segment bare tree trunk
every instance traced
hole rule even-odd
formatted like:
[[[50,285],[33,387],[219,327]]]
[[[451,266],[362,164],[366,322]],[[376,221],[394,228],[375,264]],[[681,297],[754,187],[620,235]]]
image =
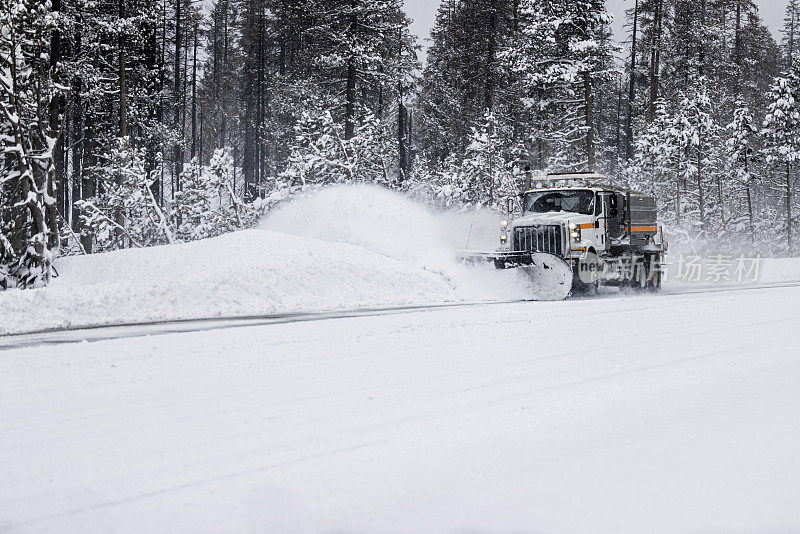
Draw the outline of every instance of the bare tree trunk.
[[[617,95],[615,129],[615,156],[616,154],[615,168],[621,157],[621,147],[622,109],[623,89],[621,76],[617,85]]]
[[[181,122],[180,135],[182,140],[184,140],[187,129],[187,101],[189,85],[189,44],[190,40],[189,27],[185,26],[184,36],[182,45],[183,47],[182,55],[183,61],[183,75],[181,91]],[[187,8],[189,5],[189,0],[187,0]],[[187,20],[189,14],[187,13]],[[185,150],[183,154],[185,157]]]
[[[752,196],[751,189],[751,185],[748,180],[746,187],[746,194],[747,200],[749,221],[749,225],[751,237],[751,242],[755,244],[755,233],[753,213]]]
[[[400,173],[399,182],[402,182],[406,177],[408,171],[406,147],[408,142],[407,136],[406,115],[406,110],[404,100],[404,90],[402,80],[402,73],[398,73],[398,81],[397,85],[398,95],[398,145],[399,167]],[[402,30],[398,31],[398,61],[402,58],[403,49]]]
[[[266,180],[266,160],[267,148],[264,136],[264,129],[266,122],[266,73],[267,73],[265,44],[267,38],[265,35],[266,23],[264,17],[264,11],[262,8],[259,12],[260,23],[259,24],[259,41],[258,52],[259,60],[258,64],[257,119],[257,126],[256,130],[257,136],[257,156],[256,189],[255,194],[259,194],[263,189],[263,185]]]
[[[81,232],[82,224],[80,218],[80,210],[75,206],[75,202],[84,198],[81,187],[83,172],[83,148],[85,141],[84,137],[82,101],[81,99],[82,85],[79,77],[73,87],[71,110],[72,118],[72,129],[75,140],[72,144],[71,155],[71,182],[72,190],[70,211],[71,209],[71,227],[74,232],[81,236],[82,243],[87,252],[91,252],[91,247],[86,250],[86,243]]]
[[[125,140],[128,134],[127,115],[126,67],[125,46],[124,33],[120,32],[118,39],[118,45],[119,49],[118,53],[119,103],[119,136],[122,140],[122,142],[128,144]],[[125,217],[121,208],[115,212],[115,220],[117,227],[115,231],[117,242],[120,248],[124,248],[124,235]],[[124,0],[118,0],[119,20],[122,21],[125,17]],[[124,176],[121,169],[117,173],[116,183],[118,187],[122,187],[124,183]]]
[[[749,172],[749,159],[747,151],[745,147],[744,160],[744,169],[747,177],[746,184],[746,194],[748,209],[749,225],[751,237],[751,242],[755,244],[755,235],[754,222],[752,198],[751,183],[751,178]]]
[[[227,70],[228,61],[229,41],[229,9],[227,0],[223,4],[225,8],[223,19],[223,65],[225,65]],[[220,129],[219,148],[226,148],[227,130],[227,115],[223,108],[220,119]]]
[[[497,23],[498,19],[497,15],[496,0],[491,0],[489,7],[489,19],[488,24],[489,40],[487,53],[486,72],[486,84],[484,90],[484,107],[488,110],[492,110],[494,105],[495,79],[494,72],[495,68]]]
[[[593,117],[593,97],[591,75],[588,71],[583,72],[584,84],[584,95],[585,121],[587,129],[586,145],[588,168],[589,171],[594,171],[596,163],[595,152],[595,141]]]
[[[175,49],[174,60],[173,111],[173,129],[179,134],[173,150],[174,165],[173,198],[175,190],[180,190],[180,176],[183,170],[183,157],[182,142],[183,132],[179,132],[181,121],[181,45],[183,36],[182,33],[182,4],[184,0],[176,0],[175,5],[175,36],[174,45]]]
[[[632,38],[630,62],[629,86],[627,112],[625,129],[626,141],[626,160],[629,161],[633,159],[633,135],[632,130],[633,108],[635,97],[636,56],[637,48],[638,14],[639,16],[639,0],[635,0],[634,17],[632,33]]]
[[[403,100],[403,94],[402,83],[398,83],[398,151],[400,175],[398,182],[402,182],[405,178],[408,171],[406,147],[407,142],[406,109]]]
[[[345,120],[345,140],[351,140],[355,134],[355,115],[356,93],[356,81],[357,71],[352,53],[347,59],[346,99]],[[350,0],[351,17],[350,22],[351,31],[355,33],[358,21],[356,17],[356,0]]]
[[[701,147],[698,145],[697,154],[697,181],[699,205],[701,228],[704,233],[706,229],[704,198],[704,194],[702,182],[702,154]]]
[[[703,76],[705,72],[705,36],[704,34],[706,26],[706,0],[700,0],[701,4],[700,34],[698,37],[699,49],[698,71],[700,76]]]
[[[495,187],[494,160],[494,154],[495,148],[493,143],[494,135],[494,124],[490,121],[488,131],[488,138],[491,149],[489,153],[489,203],[491,206],[494,202]]]
[[[795,10],[796,0],[789,0],[790,19],[787,38],[788,42],[788,46],[787,69],[792,69],[794,66],[794,56],[795,34],[795,29],[796,23],[795,16],[796,8]]]
[[[58,226],[57,216],[59,208],[66,218],[69,214],[65,194],[67,190],[65,179],[66,158],[69,151],[65,149],[65,135],[60,135],[54,148],[53,156],[54,166],[54,182],[53,186],[59,203],[50,206],[50,225],[57,230]],[[58,93],[53,96],[50,106],[49,129],[54,132],[61,129],[62,113],[64,121],[69,117],[65,114],[67,101],[65,95]],[[62,58],[61,39],[61,33],[57,25],[52,31],[50,47],[50,71],[56,76],[58,65]],[[61,0],[52,0],[51,8],[53,12],[61,11]],[[57,247],[60,243],[51,241],[51,247]]]
[[[792,219],[792,203],[791,180],[791,165],[787,161],[786,166],[786,191],[787,213],[787,232],[788,256],[792,258],[793,252],[793,237],[792,232],[793,228]]]
[[[201,165],[204,160],[204,138],[203,140],[204,132],[203,123],[204,117],[203,110],[201,107],[199,114],[199,142],[198,153],[199,161]]]
[[[678,158],[676,168],[676,203],[675,208],[676,218],[676,222],[679,226],[681,222],[681,180],[680,165],[681,155],[679,149],[678,154]]]
[[[81,198],[86,199],[95,196],[96,192],[95,181],[92,175],[85,170],[94,167],[96,160],[95,152],[96,146],[94,130],[94,126],[89,117],[86,117],[86,123],[84,131],[84,140],[82,144],[81,154],[82,165],[80,177],[81,179]],[[93,236],[89,230],[82,235],[82,244],[87,253],[91,253],[93,246]]]
[[[742,72],[741,41],[741,0],[736,0],[735,23],[734,55],[734,58],[736,69],[735,75],[733,76],[734,90],[734,94],[738,96],[740,92],[740,79]]]
[[[166,0],[162,0],[161,24],[160,53],[155,44],[153,46],[155,55],[158,55],[158,67],[159,71],[158,86],[158,93],[159,95],[156,115],[158,124],[165,124],[164,115],[165,108],[164,99],[164,88],[166,84],[165,76],[166,72],[166,27],[167,23],[166,19],[167,11]],[[158,196],[159,205],[163,205],[164,199],[165,162],[162,160],[158,177],[152,186]],[[161,144],[158,151],[163,153],[166,147]],[[154,41],[159,40],[155,34],[156,30],[154,28]]]
[[[198,38],[198,27],[195,26],[194,31],[193,54],[192,77],[192,84],[191,135],[191,158],[194,159],[196,154],[197,136],[197,60]],[[202,165],[202,161],[198,164]]]
[[[660,71],[660,56],[663,10],[663,4],[664,0],[657,0],[654,17],[654,24],[653,41],[651,49],[650,74],[649,120],[652,124],[655,118],[656,108],[656,103],[659,97]]]
[[[349,140],[353,138],[355,133],[355,112],[356,90],[356,69],[353,58],[348,58],[347,73],[345,124],[345,139]]]

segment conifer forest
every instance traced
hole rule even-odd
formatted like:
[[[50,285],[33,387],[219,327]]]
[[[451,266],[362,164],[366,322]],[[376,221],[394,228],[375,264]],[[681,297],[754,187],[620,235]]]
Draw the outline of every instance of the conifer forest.
[[[706,253],[732,249],[762,256],[794,256],[800,252],[800,204],[795,194],[800,167],[800,0],[789,0],[780,40],[765,25],[753,0],[630,0],[622,35],[613,35],[611,17],[603,0],[441,0],[429,43],[413,34],[402,0],[0,0],[0,289],[46,285],[54,257],[191,241],[253,226],[274,206],[301,192],[335,183],[370,183],[397,190],[438,208],[505,210],[507,199],[519,193],[527,173],[591,170],[605,174],[614,183],[656,196],[662,221],[674,246]]]

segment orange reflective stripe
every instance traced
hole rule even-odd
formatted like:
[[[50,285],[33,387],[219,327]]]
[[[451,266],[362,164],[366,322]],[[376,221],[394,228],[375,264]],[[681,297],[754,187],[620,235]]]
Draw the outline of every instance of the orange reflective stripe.
[[[656,232],[657,230],[657,226],[634,226],[636,227],[632,227],[628,228],[629,231],[634,232]]]
[[[578,227],[582,230],[590,229],[595,228],[595,224],[593,223],[584,223],[586,224],[582,224]]]

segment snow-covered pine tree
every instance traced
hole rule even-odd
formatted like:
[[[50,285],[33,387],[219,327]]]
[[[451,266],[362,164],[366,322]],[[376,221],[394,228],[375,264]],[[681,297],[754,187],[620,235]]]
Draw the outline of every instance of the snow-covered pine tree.
[[[765,150],[768,162],[774,165],[777,178],[774,183],[783,190],[785,207],[785,226],[787,242],[787,254],[791,257],[794,251],[793,242],[793,202],[793,172],[800,157],[800,101],[800,75],[796,69],[792,69],[783,76],[775,79],[768,97],[770,101],[762,132],[765,144]]]
[[[691,210],[697,214],[698,225],[703,235],[708,229],[709,197],[706,192],[711,177],[717,178],[717,190],[721,198],[722,193],[721,178],[718,172],[719,127],[712,116],[712,104],[708,88],[708,79],[701,77],[693,77],[687,93],[679,104],[679,112],[675,126],[683,160],[682,170],[683,188],[688,194],[688,184],[693,183],[696,189],[691,195],[696,201]],[[722,219],[724,210],[722,198],[718,199],[717,207]]]
[[[307,32],[310,47],[315,56],[313,67],[318,74],[320,83],[330,86],[335,93],[344,95],[340,109],[336,109],[336,117],[344,126],[344,137],[347,141],[356,135],[356,125],[360,114],[366,109],[377,115],[376,105],[389,68],[386,51],[387,45],[396,42],[409,20],[403,15],[401,0],[308,0],[305,5],[309,18],[314,22]]]
[[[632,106],[634,111],[633,132],[634,146],[637,139],[647,135],[649,124],[656,120],[658,101],[664,101],[664,110],[680,124],[685,115],[680,103],[692,92],[691,88],[699,77],[705,77],[707,89],[714,97],[709,113],[715,124],[729,124],[734,112],[737,99],[747,102],[753,115],[759,120],[765,111],[766,103],[763,96],[768,87],[767,81],[776,76],[780,54],[774,39],[762,21],[753,0],[678,2],[671,0],[639,0],[638,6],[635,79],[636,95]],[[713,173],[705,182],[711,194],[704,194],[710,222],[724,217],[727,221],[731,215],[728,205],[732,199],[730,188],[726,186],[725,175],[717,171],[724,162],[720,143],[715,143]],[[695,209],[699,217],[699,197],[693,202],[694,208],[686,204],[686,189],[678,191],[683,194],[684,208]],[[759,175],[762,163],[757,159],[751,162],[751,170]],[[687,159],[681,151],[681,175],[685,178]],[[628,168],[625,175],[645,170]],[[632,30],[633,14],[631,10],[629,21]],[[645,175],[638,180],[645,182],[649,177]]]
[[[183,242],[206,238],[241,229],[254,225],[258,214],[256,203],[246,204],[234,191],[232,179],[233,169],[233,160],[227,149],[217,149],[212,156],[209,165],[200,167],[195,159],[187,165],[182,176],[183,189],[175,194],[170,218],[175,231],[175,237]]]
[[[385,53],[387,57],[384,84],[379,90],[378,117],[382,119],[386,116],[386,108],[393,109],[397,119],[394,123],[394,131],[397,141],[398,173],[398,181],[402,182],[412,176],[411,172],[414,160],[415,152],[412,140],[413,123],[413,111],[412,106],[419,81],[418,72],[422,69],[417,53],[420,48],[410,31],[410,19],[401,11],[402,18],[394,43],[388,41]]]
[[[132,147],[127,138],[120,138],[109,154],[93,171],[100,185],[96,196],[78,201],[76,205],[81,212],[83,231],[93,236],[95,251],[102,252],[121,248],[150,246],[174,242],[173,230],[169,220],[154,195],[153,186],[160,170],[147,171],[146,149]]]
[[[63,235],[83,234],[82,248],[91,253],[91,233],[82,230],[78,201],[97,195],[100,176],[96,173],[118,145],[118,138],[129,134],[131,146],[145,149],[145,168],[149,175],[162,162],[157,157],[162,150],[169,131],[166,121],[164,96],[161,92],[166,82],[164,40],[168,38],[166,6],[153,0],[101,2],[86,0],[58,0],[58,11],[51,14],[57,22],[59,36],[57,50],[59,68],[65,82],[70,84],[71,90],[66,102],[67,112],[64,118],[63,142],[57,146],[58,179],[63,185],[56,202],[64,216],[64,224],[71,226]],[[161,167],[153,190],[160,202],[162,196]]]
[[[175,238],[180,241],[189,241],[211,237],[217,235],[217,229],[211,224],[214,207],[214,190],[195,158],[185,166],[181,176],[181,189],[177,191],[171,204],[170,223],[175,230]]]
[[[750,235],[751,242],[755,244],[755,223],[753,198],[754,194],[754,177],[751,171],[754,138],[758,131],[749,108],[745,102],[738,100],[736,104],[733,120],[727,127],[729,133],[727,144],[728,165],[732,169],[737,189],[743,190],[745,205],[743,210],[741,205],[731,207],[733,216],[732,221],[738,234],[746,229]],[[748,221],[745,229],[741,223],[742,219]],[[745,217],[741,217],[744,212]]]
[[[500,177],[504,171],[505,162],[502,156],[500,137],[498,133],[498,126],[496,118],[491,111],[487,110],[481,125],[473,129],[471,140],[466,150],[465,158],[462,164],[462,180],[465,185],[464,189],[470,193],[469,198],[465,199],[476,205],[492,205],[496,198]]]
[[[428,177],[424,186],[419,186],[417,190],[425,193],[417,196],[442,208],[449,208],[471,209],[485,207],[500,211],[505,209],[507,198],[516,196],[521,185],[523,172],[518,161],[508,158],[509,154],[514,154],[503,144],[508,137],[498,119],[491,111],[487,110],[483,120],[473,128],[464,156],[451,155],[432,172],[427,169]]]
[[[224,228],[234,230],[254,226],[257,222],[260,206],[256,203],[247,204],[236,191],[234,179],[235,167],[233,157],[228,149],[216,149],[211,158],[209,165],[203,169],[208,178],[210,189],[219,197],[218,223]]]
[[[54,153],[61,127],[60,113],[51,109],[54,99],[63,89],[52,80],[48,53],[53,25],[50,0],[0,0],[0,288],[36,286],[47,283],[50,277],[52,260],[58,249],[57,186]]]
[[[588,0],[579,2],[522,0],[520,7],[522,37],[519,52],[508,55],[512,71],[522,77],[528,107],[542,118],[534,145],[547,147],[547,167],[567,169],[596,169],[597,140],[594,124],[595,86],[606,73],[604,69],[609,63],[603,59],[611,53],[607,41],[601,38],[611,20],[602,0]]]
[[[487,109],[491,110],[502,124],[507,124],[512,133],[517,132],[522,139],[525,119],[519,112],[519,95],[516,80],[512,80],[501,56],[503,50],[511,48],[519,33],[519,1],[477,0],[467,2],[460,0],[449,0],[440,3],[431,35],[432,42],[423,76],[420,98],[421,119],[419,128],[420,146],[433,163],[442,164],[452,152],[462,156],[470,140],[472,126],[481,122]]]
[[[657,100],[654,119],[638,137],[634,146],[634,158],[626,173],[627,185],[636,190],[649,192],[659,200],[662,220],[673,222],[677,219],[679,194],[676,198],[678,182],[673,179],[676,174],[676,159],[679,152],[678,135],[673,118],[667,112],[664,100]]]
[[[800,67],[800,0],[788,0],[785,11],[783,30],[783,39],[782,43],[785,60],[785,69],[792,69]]]
[[[312,185],[361,182],[377,183],[389,186],[397,181],[396,163],[396,152],[397,146],[393,141],[386,125],[369,113],[359,122],[350,140],[346,136],[346,126],[335,120],[329,111],[315,116],[305,113],[296,126],[296,140],[286,168],[281,177],[290,191]]]

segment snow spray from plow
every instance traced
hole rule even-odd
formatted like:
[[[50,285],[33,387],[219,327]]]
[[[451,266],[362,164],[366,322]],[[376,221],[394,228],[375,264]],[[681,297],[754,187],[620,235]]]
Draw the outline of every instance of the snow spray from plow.
[[[532,268],[497,270],[488,262],[472,262],[468,265],[458,259],[458,251],[466,247],[488,249],[496,242],[500,216],[489,210],[477,210],[466,212],[441,212],[424,206],[405,195],[374,186],[362,185],[331,186],[298,197],[274,210],[262,221],[261,228],[328,242],[347,243],[441,275],[453,286],[456,295],[462,300],[559,300],[566,297],[559,282],[549,286],[545,278],[552,277],[560,281],[564,275],[556,269],[545,269],[531,276]],[[555,263],[549,259],[538,258],[537,263],[545,262],[549,267]]]

